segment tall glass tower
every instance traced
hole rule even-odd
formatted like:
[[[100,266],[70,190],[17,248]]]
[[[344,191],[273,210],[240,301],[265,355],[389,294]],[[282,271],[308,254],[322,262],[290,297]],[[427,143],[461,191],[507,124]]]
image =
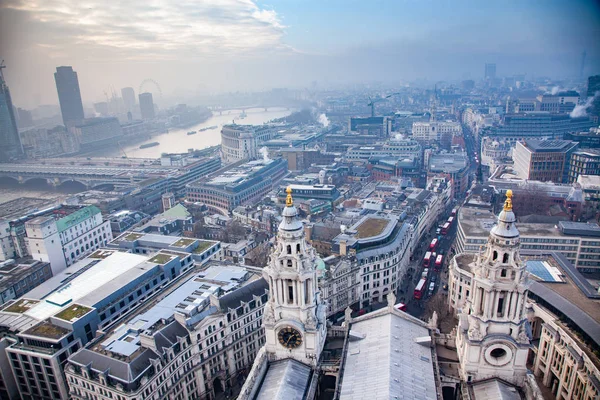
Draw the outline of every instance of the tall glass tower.
[[[64,126],[69,127],[82,123],[84,119],[84,114],[77,73],[73,70],[71,66],[61,66],[56,68],[55,79]]]
[[[2,70],[5,66],[1,62],[0,67],[0,161],[7,161],[13,158],[22,156],[23,151],[15,117],[13,104],[11,99],[10,92],[3,75]]]

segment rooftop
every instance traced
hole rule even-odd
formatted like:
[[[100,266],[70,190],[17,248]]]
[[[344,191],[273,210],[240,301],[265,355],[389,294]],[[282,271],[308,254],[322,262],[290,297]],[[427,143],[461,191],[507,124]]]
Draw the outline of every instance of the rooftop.
[[[42,273],[41,271],[44,267],[48,266],[49,275],[46,276],[51,277],[51,269],[49,263],[36,260],[24,260],[18,263],[8,264],[0,268],[0,290],[7,289],[19,283],[34,273]]]
[[[0,204],[0,215],[2,220],[9,220],[18,219],[25,216],[53,206],[54,202],[53,200],[42,199],[34,198],[22,197],[6,202]]]
[[[23,334],[34,336],[45,337],[51,339],[59,339],[67,334],[71,333],[71,331],[53,324],[50,321],[46,320],[26,330]]]
[[[367,218],[356,226],[357,235],[355,236],[358,238],[364,238],[369,237],[376,236],[382,233],[385,227],[387,227],[390,222],[389,220],[381,218]]]
[[[23,313],[27,311],[32,307],[39,303],[39,301],[38,300],[26,299],[20,299],[18,300],[2,310],[2,311],[14,313]]]
[[[78,304],[74,304],[70,306],[62,310],[62,311],[55,315],[55,317],[62,319],[66,321],[72,322],[77,319],[78,319],[92,310],[91,308],[87,307]]]
[[[345,362],[341,382],[340,399],[387,399],[400,398],[423,399],[436,399],[437,387],[434,371],[434,363],[429,330],[424,323],[400,311],[383,309],[354,319],[350,327],[350,339],[347,345]]]
[[[578,144],[575,142],[564,140],[543,140],[527,139],[523,145],[527,148],[534,152],[562,152],[567,151],[575,147]]]

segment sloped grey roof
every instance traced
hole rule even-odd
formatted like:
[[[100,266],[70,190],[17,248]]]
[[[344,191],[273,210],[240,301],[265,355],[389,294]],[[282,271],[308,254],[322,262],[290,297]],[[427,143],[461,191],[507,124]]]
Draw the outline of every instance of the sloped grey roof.
[[[241,302],[250,302],[256,296],[260,297],[264,294],[268,288],[268,283],[262,278],[260,278],[219,298],[219,302],[222,310],[227,311],[228,308],[235,309],[240,306]]]
[[[472,387],[473,396],[475,400],[521,400],[521,396],[518,390],[513,386],[496,379],[493,379],[473,384]]]
[[[284,360],[270,363],[259,392],[256,397],[256,400],[303,400],[312,375],[312,368],[297,361],[292,359]]]
[[[117,359],[88,349],[83,349],[69,357],[69,362],[75,363],[81,366],[89,366],[94,371],[99,372],[107,372],[109,376],[124,383],[130,383],[135,381],[145,370],[151,366],[150,359],[156,359],[160,357],[151,350],[145,349],[142,353],[129,363]]]
[[[401,398],[410,399],[437,399],[432,350],[428,345],[418,343],[415,339],[429,337],[429,329],[418,323],[397,315],[392,311],[369,318],[365,318],[351,324],[351,330],[365,338],[349,342],[342,374],[340,399],[349,400],[367,399],[371,400]]]

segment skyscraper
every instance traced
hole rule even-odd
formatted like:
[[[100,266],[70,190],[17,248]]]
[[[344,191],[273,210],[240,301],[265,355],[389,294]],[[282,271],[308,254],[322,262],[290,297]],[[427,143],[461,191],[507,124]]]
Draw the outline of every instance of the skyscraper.
[[[155,116],[153,100],[152,93],[147,92],[139,94],[139,101],[141,116],[143,120],[153,119]]]
[[[496,77],[496,64],[494,63],[486,63],[485,66],[484,79],[487,80],[494,80]]]
[[[80,90],[77,73],[73,70],[71,66],[62,66],[57,68],[57,72],[54,74],[60,105],[64,125],[68,127],[75,125],[82,122],[84,118],[84,114]]]
[[[4,79],[2,72],[2,69],[6,67],[2,63],[0,66],[0,161],[6,161],[13,157],[19,157],[23,152],[20,137],[18,132],[14,110],[9,89]]]
[[[136,102],[134,89],[130,87],[126,87],[121,89],[121,92],[124,104],[127,111],[131,111],[134,109]]]

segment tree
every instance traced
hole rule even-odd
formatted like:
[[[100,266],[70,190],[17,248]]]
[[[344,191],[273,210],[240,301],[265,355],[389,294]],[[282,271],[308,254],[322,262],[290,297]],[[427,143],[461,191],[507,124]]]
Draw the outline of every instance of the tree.
[[[447,300],[447,295],[439,291],[426,302],[424,319],[427,320],[432,317],[434,311],[437,312],[438,318],[438,327],[442,333],[449,333],[456,325],[453,315],[449,308]]]
[[[267,265],[269,254],[271,249],[268,241],[260,244],[249,252],[245,258],[248,265],[259,267],[263,267]]]

